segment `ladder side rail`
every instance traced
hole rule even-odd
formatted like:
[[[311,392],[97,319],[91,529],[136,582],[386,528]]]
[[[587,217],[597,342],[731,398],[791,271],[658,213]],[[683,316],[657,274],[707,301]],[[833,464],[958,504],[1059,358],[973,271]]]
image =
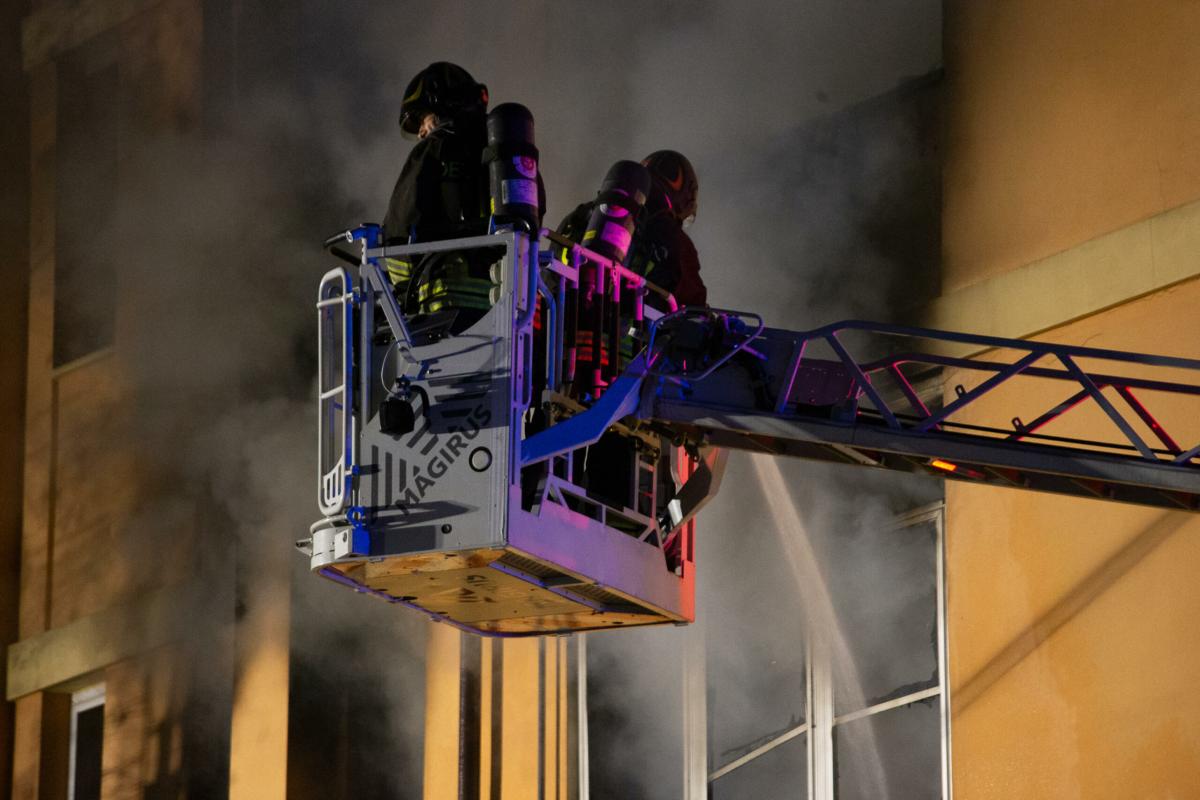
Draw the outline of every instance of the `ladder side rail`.
[[[1186,465],[1194,458],[1200,455],[1200,444],[1197,445],[1182,453],[1173,460],[1172,463],[1178,465]]]
[[[1014,432],[1005,438],[1014,441],[1018,441],[1036,432],[1046,425],[1082,403],[1088,396],[1087,389],[1081,389],[1076,392],[1029,423],[1023,423],[1017,418],[1013,417]]]
[[[857,320],[849,320],[834,323],[796,334],[806,339],[826,338],[830,333],[853,330],[920,339],[979,345],[987,349],[1000,348],[1054,355],[1064,353],[1073,358],[1089,358],[1192,370],[1200,372],[1200,359],[1160,355],[1031,340],[1007,338]]]
[[[354,465],[355,441],[353,402],[352,349],[354,296],[348,271],[340,266],[325,273],[319,285],[317,306],[318,314],[318,507],[327,516],[335,515],[344,510]],[[331,341],[326,334],[334,334]],[[331,453],[328,445],[336,449]]]
[[[1029,365],[1007,377],[1015,377],[1018,373],[1026,376],[1067,380],[1077,383],[1082,387],[1082,396],[1093,398],[1126,438],[1147,458],[1156,457],[1131,427],[1128,420],[1105,398],[1091,391],[1112,387],[1126,402],[1134,413],[1173,455],[1179,455],[1183,450],[1167,430],[1131,391],[1135,388],[1185,395],[1200,395],[1200,386],[1178,382],[1119,376],[1085,370],[1071,356],[1110,359],[1119,354],[1121,363],[1137,363],[1149,366],[1163,366],[1163,361],[1173,361],[1169,357],[1077,347],[1073,345],[1054,345],[1051,351],[1065,366],[1070,361],[1070,367],[1062,370]],[[895,380],[900,363],[921,363],[967,369],[990,370],[1003,374],[1010,369],[1010,365],[978,359],[910,353],[880,359],[863,366],[868,375],[880,370],[887,370]],[[1045,413],[1029,425],[1015,425],[1019,439],[1022,431],[1031,431],[1043,426],[1077,405],[1078,393]],[[1025,342],[1014,340],[1010,349],[1026,349],[1030,355],[1043,348],[1027,347]],[[926,418],[918,427],[937,427]],[[1188,365],[1172,363],[1173,368],[1193,368]]]
[[[1164,496],[1168,502],[1130,501],[1144,504],[1195,509],[1200,505],[1200,471],[1194,465],[1161,460],[1147,461],[1135,453],[1124,454],[968,435],[950,435],[936,431],[920,434],[911,429],[891,429],[881,425],[846,424],[824,419],[714,408],[665,398],[655,404],[652,417],[655,422],[675,427],[721,448],[844,463],[858,461],[845,450],[873,454],[875,466],[980,482],[979,471],[1012,470],[1009,481],[1001,483],[994,472],[984,482],[994,485],[1010,485],[1085,496],[1097,496],[1093,488],[1085,492],[1063,491],[1062,486],[1070,482],[1091,482],[1101,490],[1107,486],[1128,486],[1152,492],[1186,494],[1185,502]],[[955,472],[936,469],[931,462],[940,458],[968,468]],[[1058,488],[1045,488],[1046,481],[1059,482]]]
[[[785,412],[794,388],[806,347],[806,341],[802,339],[795,339],[793,343],[787,367],[783,374],[787,377],[781,382],[780,391],[775,401],[774,410],[777,415]]]
[[[895,366],[911,363],[985,371],[1001,371],[1010,364],[979,359],[912,352],[905,352],[862,364],[864,372],[869,374]],[[1122,386],[1129,388],[1200,396],[1200,385],[1134,377],[1126,377],[1089,371],[1088,373],[1096,383],[1115,387]],[[1024,376],[1065,380],[1075,380],[1068,370],[1049,367],[1030,366],[1023,371]]]
[[[1134,389],[1188,396],[1200,396],[1200,386],[1178,382],[1132,377],[1122,377],[1110,374],[1083,370],[1100,389],[1110,387],[1120,395],[1139,418],[1171,454],[1179,455],[1183,450],[1163,424],[1149,410],[1143,401],[1134,394]],[[869,375],[883,371],[895,376],[902,364],[913,363],[973,370],[999,372],[1007,367],[1005,363],[974,359],[907,352],[887,357],[864,365],[864,371]],[[1086,387],[1082,389],[1027,424],[1013,417],[1014,432],[1007,438],[1018,440],[1058,418],[1090,396]],[[1064,369],[1031,366],[1021,371],[1024,376],[1078,382],[1075,375]],[[914,407],[920,418],[928,417],[928,412],[922,412]]]
[[[932,414],[913,388],[910,382],[900,369],[899,365],[894,363],[885,368],[887,373],[891,376],[893,381],[900,389],[902,393],[908,401],[913,411],[918,417],[927,418]],[[871,371],[865,370],[869,376]]]

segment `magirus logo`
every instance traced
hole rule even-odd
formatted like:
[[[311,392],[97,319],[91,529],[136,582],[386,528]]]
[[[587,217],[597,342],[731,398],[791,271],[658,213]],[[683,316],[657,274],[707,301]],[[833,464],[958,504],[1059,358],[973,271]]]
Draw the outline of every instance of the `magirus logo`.
[[[417,465],[410,468],[406,459],[400,459],[398,485],[395,490],[403,496],[394,505],[405,514],[424,499],[429,491],[445,476],[491,419],[490,409],[483,403],[472,409],[460,425],[451,426],[445,435],[429,434],[432,438],[422,449],[423,455],[435,451],[423,465]],[[489,454],[486,464],[481,471],[489,466],[491,459]],[[473,460],[472,467],[477,468]],[[410,445],[416,444],[416,439]],[[443,443],[442,436],[446,437]]]

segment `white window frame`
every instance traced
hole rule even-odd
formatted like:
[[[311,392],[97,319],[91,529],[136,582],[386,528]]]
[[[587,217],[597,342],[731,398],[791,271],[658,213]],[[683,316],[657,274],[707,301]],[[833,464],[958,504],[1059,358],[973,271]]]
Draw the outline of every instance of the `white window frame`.
[[[932,522],[936,531],[936,617],[938,652],[938,685],[839,716],[834,713],[833,681],[827,655],[813,654],[819,647],[807,646],[806,674],[808,721],[781,733],[769,741],[707,775],[708,785],[794,738],[807,734],[808,783],[806,797],[810,800],[834,800],[835,790],[833,734],[835,728],[843,724],[938,696],[941,724],[941,780],[943,800],[952,800],[949,685],[948,678],[948,647],[946,631],[946,580],[945,569],[944,502],[938,502],[896,517],[892,531]],[[703,742],[689,741],[684,749],[694,757],[705,750]],[[704,688],[700,686],[699,697],[685,696],[685,706],[704,701]]]
[[[75,800],[75,783],[77,752],[78,716],[84,712],[105,704],[106,693],[104,684],[98,684],[72,693],[71,700],[69,743],[68,778],[67,800]]]

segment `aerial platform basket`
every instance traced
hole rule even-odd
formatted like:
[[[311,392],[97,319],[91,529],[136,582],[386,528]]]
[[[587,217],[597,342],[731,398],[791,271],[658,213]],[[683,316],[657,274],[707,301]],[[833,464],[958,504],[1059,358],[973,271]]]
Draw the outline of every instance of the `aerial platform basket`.
[[[380,247],[374,225],[343,235],[362,247],[353,271],[338,267],[325,275],[319,291],[319,505],[324,516],[300,544],[321,576],[485,635],[527,635],[693,620],[695,583],[694,516],[717,491],[728,449],[935,475],[950,480],[1200,512],[1200,360],[854,321],[799,332],[767,328],[757,314],[702,307],[655,312],[643,302],[654,287],[624,267],[545,231],[534,237],[517,232],[402,247]],[[435,310],[412,286],[397,292],[387,276],[388,261],[426,285],[452,260],[484,301],[468,311]],[[933,387],[932,396],[913,387],[923,375]]]
[[[545,389],[562,384],[553,367],[532,386],[535,304],[551,335],[536,338],[550,361],[559,362],[564,299],[580,278],[578,266],[554,262],[561,274],[552,289],[541,276],[536,239],[516,232],[401,247],[379,247],[376,228],[368,226],[346,234],[362,248],[356,269],[336,268],[324,275],[319,292],[319,504],[324,517],[311,527],[311,538],[298,543],[320,575],[387,601],[416,608],[440,620],[487,635],[527,635],[693,620],[694,613],[693,529],[679,516],[670,543],[655,511],[666,501],[652,496],[666,477],[643,473],[664,469],[690,475],[690,459],[673,451],[639,459],[644,501],[639,508],[616,508],[594,499],[574,479],[579,456],[558,456],[535,475],[521,469],[520,446]],[[487,264],[492,306],[467,325],[452,314],[405,314],[386,273],[388,260],[408,262],[416,272],[441,255]],[[636,277],[615,271],[615,292],[629,291]]]

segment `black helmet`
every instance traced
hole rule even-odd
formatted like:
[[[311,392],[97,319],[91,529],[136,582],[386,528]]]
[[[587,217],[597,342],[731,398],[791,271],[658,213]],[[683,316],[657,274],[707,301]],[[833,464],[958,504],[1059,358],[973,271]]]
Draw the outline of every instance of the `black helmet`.
[[[436,62],[420,72],[409,83],[403,98],[400,116],[400,125],[405,134],[416,135],[425,115],[431,113],[447,118],[474,113],[481,114],[486,110],[488,99],[487,87],[483,84],[476,82],[466,70],[450,62]]]
[[[665,194],[675,217],[682,221],[695,217],[698,204],[698,182],[696,174],[688,159],[677,151],[669,150],[661,150],[650,154],[641,162],[650,172],[656,184]]]

